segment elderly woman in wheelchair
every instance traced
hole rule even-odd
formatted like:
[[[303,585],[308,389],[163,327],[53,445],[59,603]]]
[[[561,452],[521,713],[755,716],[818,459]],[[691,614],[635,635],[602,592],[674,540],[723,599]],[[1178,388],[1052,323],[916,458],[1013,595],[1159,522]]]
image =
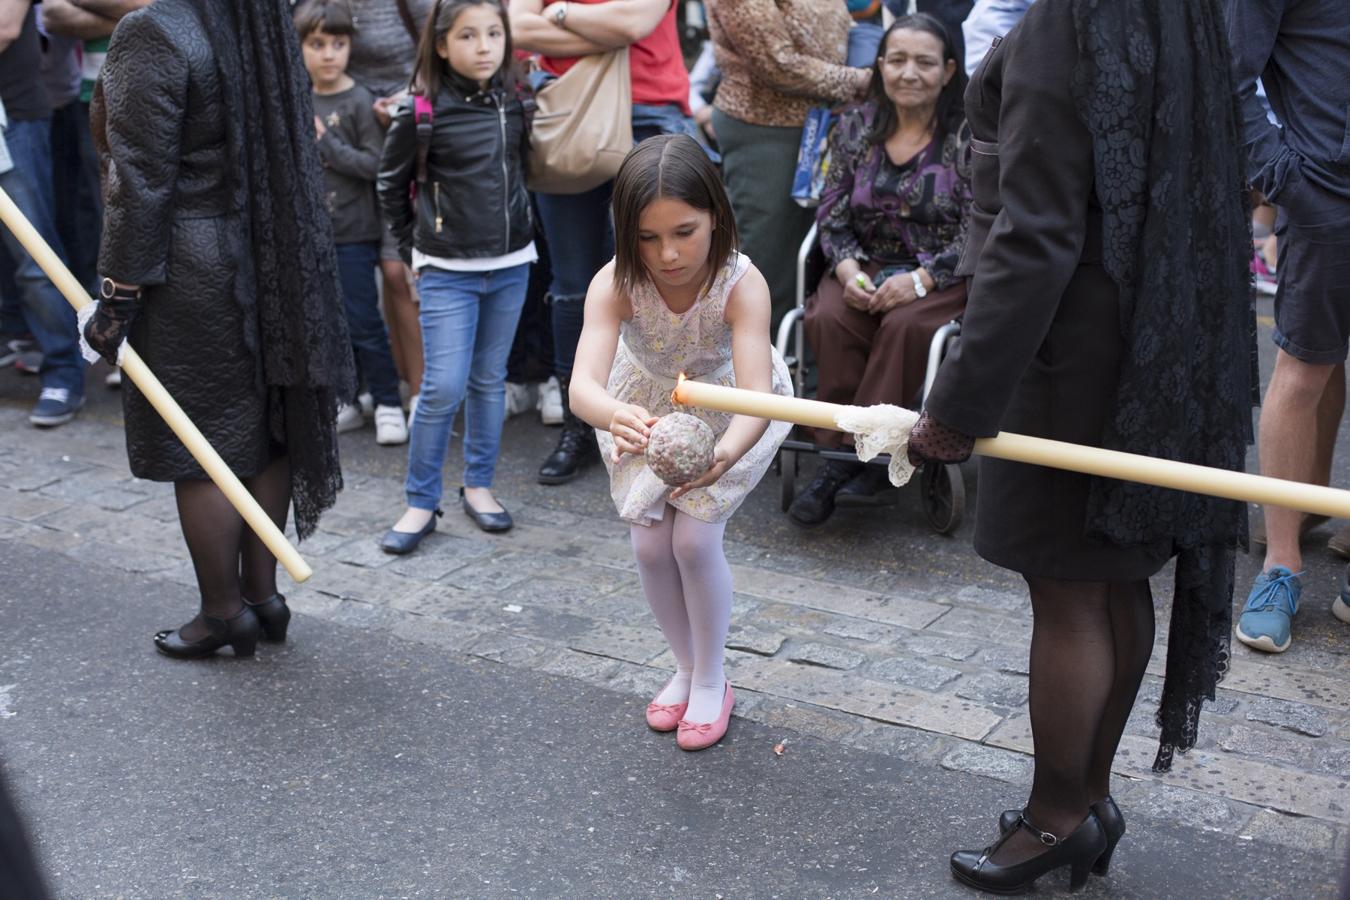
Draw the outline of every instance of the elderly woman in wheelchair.
[[[965,301],[965,282],[955,274],[964,245],[971,190],[962,152],[964,78],[943,25],[930,16],[921,14],[899,18],[882,38],[867,101],[843,113],[830,138],[830,164],[817,220],[820,247],[829,266],[806,305],[805,332],[818,364],[817,400],[844,404],[913,406],[921,401],[930,341],[938,328],[961,316]],[[889,487],[884,467],[826,458],[812,481],[792,501],[788,515],[800,525],[818,525],[831,515],[838,500],[856,505],[873,504]],[[818,446],[837,450],[846,436],[822,429],[814,435]]]

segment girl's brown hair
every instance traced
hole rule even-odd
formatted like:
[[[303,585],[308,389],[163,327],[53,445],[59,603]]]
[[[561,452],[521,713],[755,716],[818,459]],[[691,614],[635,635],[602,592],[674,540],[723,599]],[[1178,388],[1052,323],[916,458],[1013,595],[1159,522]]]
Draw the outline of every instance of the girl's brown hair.
[[[436,0],[421,31],[416,52],[415,66],[410,84],[410,92],[435,99],[451,71],[449,63],[436,53],[436,47],[451,30],[460,14],[470,7],[488,6],[498,13],[505,35],[505,51],[501,66],[493,77],[493,82],[505,88],[510,96],[515,94],[516,84],[512,35],[506,11],[498,0]]]
[[[357,30],[352,12],[345,0],[309,0],[296,9],[293,19],[298,35],[302,42],[311,34],[320,31],[330,35],[347,36],[355,34]]]
[[[643,210],[655,200],[663,198],[678,200],[694,208],[711,214],[713,230],[709,256],[709,272],[703,289],[708,288],[739,246],[739,239],[733,212],[718,172],[699,143],[685,134],[655,136],[643,141],[626,156],[614,181],[612,205],[615,234],[615,284],[620,293],[630,295],[647,275],[639,250],[639,220]]]

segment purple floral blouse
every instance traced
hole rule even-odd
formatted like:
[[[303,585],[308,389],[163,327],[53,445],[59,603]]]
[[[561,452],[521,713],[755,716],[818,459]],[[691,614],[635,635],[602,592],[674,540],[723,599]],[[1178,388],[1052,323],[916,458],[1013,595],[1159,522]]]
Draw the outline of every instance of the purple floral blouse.
[[[972,196],[968,170],[958,164],[962,142],[959,134],[950,134],[939,144],[933,141],[902,167],[892,163],[883,146],[871,143],[867,137],[876,108],[868,103],[844,111],[829,137],[830,160],[817,217],[820,244],[832,267],[847,258],[912,269],[923,267],[942,290],[956,282],[955,272],[966,240],[968,214]]]

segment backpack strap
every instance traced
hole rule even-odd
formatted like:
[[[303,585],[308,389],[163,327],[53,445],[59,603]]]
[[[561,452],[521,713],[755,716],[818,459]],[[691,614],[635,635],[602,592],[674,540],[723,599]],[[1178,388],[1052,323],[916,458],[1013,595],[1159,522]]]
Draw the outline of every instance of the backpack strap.
[[[414,120],[416,124],[417,142],[417,158],[416,183],[420,185],[426,183],[428,176],[427,161],[432,138],[434,111],[431,99],[421,94],[414,94]]]

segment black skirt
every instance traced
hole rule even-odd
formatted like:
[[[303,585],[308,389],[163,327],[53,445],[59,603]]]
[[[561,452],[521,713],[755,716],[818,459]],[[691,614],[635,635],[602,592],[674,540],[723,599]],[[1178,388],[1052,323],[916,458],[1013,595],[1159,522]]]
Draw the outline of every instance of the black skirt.
[[[1027,575],[1073,581],[1131,581],[1149,578],[1167,562],[1173,552],[1170,540],[1156,545],[1121,547],[1087,536],[1086,507],[1092,476],[1008,461],[980,458],[974,547],[981,556],[997,565]],[[1003,431],[1098,447],[1115,410],[1117,382],[1123,347],[1120,327],[1117,288],[1100,266],[1080,265],[1069,284],[1045,340],[1020,381],[1002,422]]]

